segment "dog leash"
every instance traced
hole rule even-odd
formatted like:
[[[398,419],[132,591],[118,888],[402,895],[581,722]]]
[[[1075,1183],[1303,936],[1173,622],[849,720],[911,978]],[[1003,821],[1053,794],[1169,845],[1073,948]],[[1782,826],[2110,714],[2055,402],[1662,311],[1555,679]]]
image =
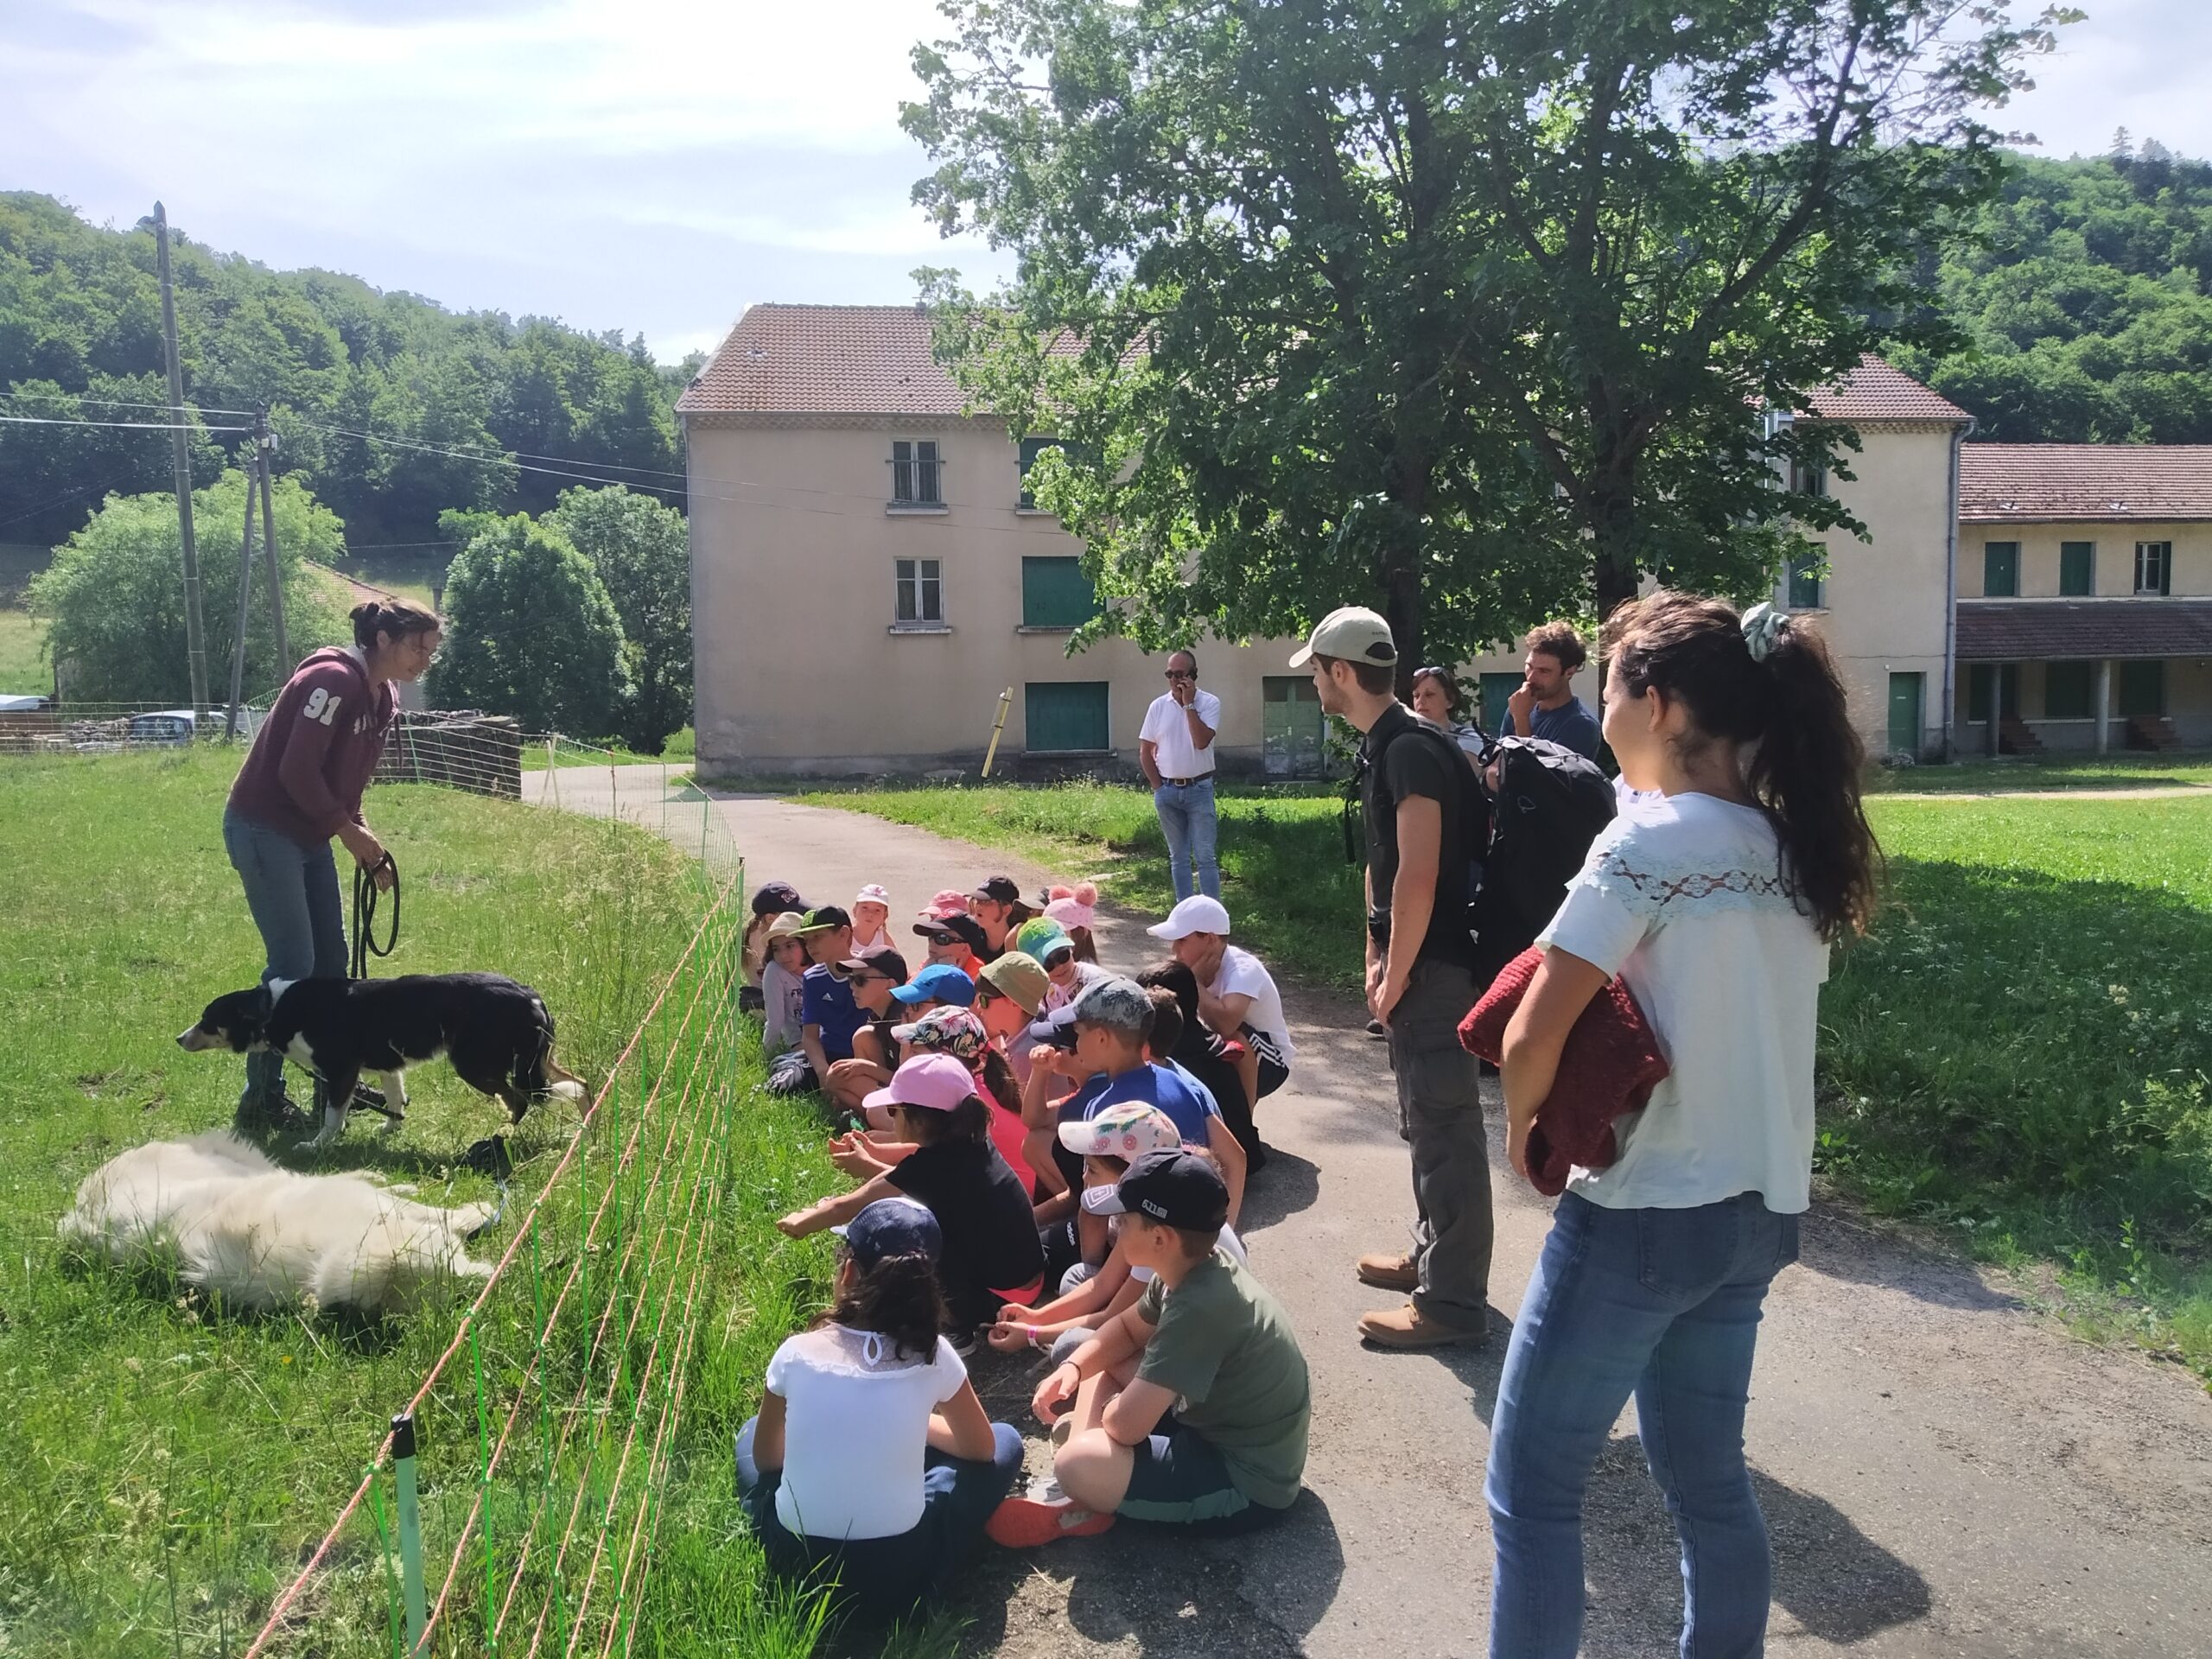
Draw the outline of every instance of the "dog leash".
[[[393,855],[387,849],[375,866],[356,865],[353,892],[353,936],[350,977],[359,980],[368,977],[369,957],[388,957],[396,948],[400,918],[401,892],[399,874]],[[386,940],[381,947],[375,943],[372,934],[382,893],[374,879],[380,869],[391,872],[391,915]]]

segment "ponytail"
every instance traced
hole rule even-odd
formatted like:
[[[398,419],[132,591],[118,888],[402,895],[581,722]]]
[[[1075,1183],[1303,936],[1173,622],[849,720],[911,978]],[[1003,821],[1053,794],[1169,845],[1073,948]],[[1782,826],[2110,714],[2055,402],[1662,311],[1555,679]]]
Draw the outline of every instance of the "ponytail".
[[[1022,1112],[1020,1086],[1007,1057],[995,1046],[987,1046],[982,1053],[976,1068],[979,1079],[994,1100],[1004,1109],[1017,1116]]]
[[[935,1267],[925,1255],[890,1255],[866,1267],[856,1266],[830,1310],[818,1321],[880,1334],[891,1339],[895,1357],[911,1356],[925,1360],[934,1356],[939,1333],[950,1322]]]
[[[1777,835],[1783,887],[1827,941],[1866,930],[1873,909],[1878,850],[1860,801],[1865,744],[1848,717],[1847,696],[1824,641],[1806,620],[1755,610],[1747,639],[1745,621],[1724,601],[1662,589],[1617,608],[1604,630],[1611,668],[1634,696],[1655,689],[1687,704],[1699,737],[1734,741],[1746,750],[1745,783]]]
[[[379,632],[389,636],[392,643],[412,635],[435,631],[442,626],[435,613],[411,601],[395,596],[364,601],[350,611],[355,644],[365,652],[378,648]]]

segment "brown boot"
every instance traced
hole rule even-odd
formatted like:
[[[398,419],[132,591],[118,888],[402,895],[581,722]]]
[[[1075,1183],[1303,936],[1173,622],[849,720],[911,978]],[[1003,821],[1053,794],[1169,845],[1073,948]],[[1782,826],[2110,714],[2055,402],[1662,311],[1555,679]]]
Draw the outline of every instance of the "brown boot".
[[[1487,1339],[1486,1329],[1465,1329],[1429,1319],[1409,1302],[1396,1309],[1363,1315],[1357,1324],[1361,1338],[1379,1346],[1395,1349],[1423,1349],[1456,1344],[1478,1344]]]
[[[1409,1253],[1370,1253],[1359,1257],[1357,1265],[1357,1276],[1362,1282],[1382,1289],[1410,1292],[1417,1288],[1418,1280],[1414,1257]]]

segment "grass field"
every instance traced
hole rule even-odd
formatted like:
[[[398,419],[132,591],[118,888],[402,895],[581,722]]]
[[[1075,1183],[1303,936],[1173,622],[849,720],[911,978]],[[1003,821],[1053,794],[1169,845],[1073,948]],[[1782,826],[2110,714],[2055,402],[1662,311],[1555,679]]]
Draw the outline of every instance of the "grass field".
[[[0,985],[16,1035],[0,1055],[0,1654],[236,1655],[352,1489],[384,1428],[454,1329],[453,1312],[365,1328],[337,1318],[235,1317],[172,1281],[65,1260],[53,1230],[81,1177],[124,1147],[227,1123],[240,1066],[225,1056],[182,1054],[171,1040],[212,995],[251,982],[260,955],[219,834],[232,757],[207,753],[0,762],[0,845],[6,848]],[[557,1014],[563,1063],[600,1077],[701,914],[703,887],[694,866],[639,830],[424,787],[378,788],[368,810],[404,873],[402,942],[377,973],[494,967],[535,984]],[[828,1247],[782,1241],[772,1218],[830,1181],[817,1126],[802,1109],[764,1099],[744,1102],[715,1169],[725,1186],[704,1270],[708,1311],[683,1376],[688,1393],[660,1516],[656,1573],[635,1617],[652,1653],[805,1652],[812,1642],[810,1609],[763,1589],[729,1496],[728,1437],[751,1407],[767,1352],[821,1288]],[[505,1116],[435,1065],[411,1074],[409,1121],[391,1136],[358,1121],[321,1169],[359,1167],[413,1182],[432,1204],[487,1197],[486,1181],[456,1166],[457,1154]],[[386,1605],[383,1568],[359,1522],[279,1653],[382,1651]],[[471,1493],[475,1443],[464,1354],[454,1388],[429,1402],[425,1531],[448,1540]],[[506,1227],[512,1228],[575,1128],[575,1108],[536,1111],[518,1133]],[[714,1067],[722,1085],[748,1095],[758,1072],[750,1042],[727,1039]],[[489,1325],[483,1371],[494,1408],[512,1403],[520,1363],[498,1348]],[[440,1651],[482,1651],[468,1575]],[[492,1311],[530,1320],[528,1278],[498,1293]],[[493,1489],[507,1548],[528,1498]],[[575,1371],[582,1357],[548,1344],[548,1366]],[[495,1259],[505,1240],[496,1227],[474,1253]]]
[[[54,682],[51,666],[44,658],[45,625],[21,608],[0,607],[0,694],[51,694]]]
[[[1885,794],[1972,793],[2009,793],[2056,790],[2212,786],[2212,754],[2193,752],[2179,753],[2118,753],[2104,755],[2052,756],[2038,759],[1968,760],[1948,765],[1877,770],[1871,777],[1873,789]]]
[[[2212,1018],[2204,983],[2212,959],[2212,802],[2097,800],[1940,802],[1880,798],[1870,808],[1890,860],[1890,900],[1872,937],[1842,951],[1822,1006],[1822,1135],[1816,1162],[1841,1189],[1878,1211],[1946,1224],[1985,1258],[2055,1264],[2057,1293],[2087,1328],[2119,1332],[2212,1371]],[[1312,787],[1224,790],[1220,801],[1224,895],[1243,938],[1281,971],[1350,992],[1358,989],[1359,871],[1345,862],[1336,795]],[[1109,901],[1156,915],[1173,904],[1165,845],[1147,796],[1134,788],[1084,785],[818,791],[807,798],[1030,855],[1099,878]]]

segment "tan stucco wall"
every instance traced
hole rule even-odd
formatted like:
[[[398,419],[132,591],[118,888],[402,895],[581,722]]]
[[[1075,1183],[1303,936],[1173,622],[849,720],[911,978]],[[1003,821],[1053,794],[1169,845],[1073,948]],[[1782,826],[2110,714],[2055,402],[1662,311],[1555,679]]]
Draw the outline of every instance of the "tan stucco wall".
[[[2105,521],[2068,523],[1971,523],[1962,526],[1958,579],[1960,597],[1984,597],[1986,543],[2008,541],[2019,543],[2018,598],[2058,597],[2062,543],[2084,541],[2094,543],[2094,594],[2101,597],[2132,597],[2137,542],[2167,542],[2172,545],[2174,568],[2171,585],[2172,596],[2212,596],[2212,524],[2196,523],[2164,524]]]
[[[898,769],[969,760],[984,752],[1003,690],[1014,689],[1001,750],[1027,748],[1023,687],[1027,681],[1107,681],[1109,742],[1131,760],[1146,708],[1165,690],[1165,658],[1112,640],[1067,658],[1067,633],[1021,632],[1021,557],[1077,555],[1080,545],[1047,516],[1019,512],[1019,453],[1002,429],[977,423],[883,421],[868,427],[690,428],[697,738],[707,772]],[[1287,674],[1291,643],[1236,647],[1203,641],[1198,649],[1201,685],[1223,698],[1220,764],[1256,766],[1262,738],[1262,677]],[[893,439],[934,439],[944,460],[943,514],[887,513]],[[894,558],[940,559],[948,633],[893,632]]]

